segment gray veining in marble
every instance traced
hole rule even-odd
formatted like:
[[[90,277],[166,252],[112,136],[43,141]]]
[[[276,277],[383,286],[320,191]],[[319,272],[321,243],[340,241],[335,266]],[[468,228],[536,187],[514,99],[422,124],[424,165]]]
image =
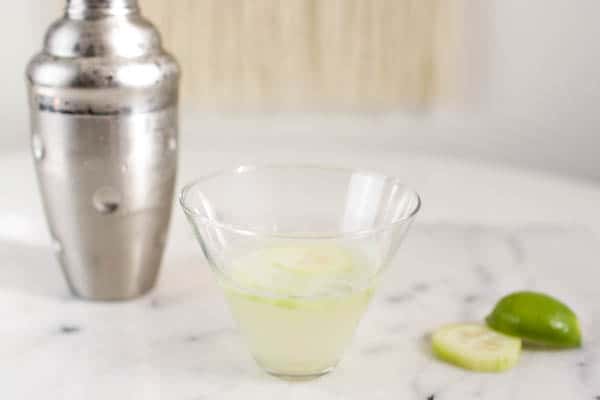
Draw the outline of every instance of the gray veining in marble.
[[[589,230],[572,226],[538,225],[502,228],[437,223],[417,224],[388,272],[342,364],[335,372],[316,381],[297,383],[281,381],[262,373],[253,363],[237,333],[222,296],[192,239],[171,245],[158,289],[146,298],[126,304],[83,303],[70,297],[51,255],[51,249],[0,242],[0,313],[2,320],[0,327],[0,392],[5,399],[225,399],[422,399],[503,399],[597,399],[600,394],[600,298],[599,242]],[[572,306],[580,316],[585,343],[583,349],[566,351],[526,350],[516,368],[504,374],[480,374],[462,371],[433,359],[429,351],[428,332],[444,323],[462,321],[481,321],[499,297],[520,288],[550,292]]]

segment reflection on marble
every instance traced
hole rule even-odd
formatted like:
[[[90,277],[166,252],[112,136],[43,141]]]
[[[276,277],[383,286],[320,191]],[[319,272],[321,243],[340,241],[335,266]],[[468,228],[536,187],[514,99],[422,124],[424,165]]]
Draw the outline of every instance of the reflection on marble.
[[[184,243],[171,243],[159,287],[148,297],[126,304],[81,302],[69,296],[50,249],[0,241],[0,256],[4,263],[0,271],[0,361],[2,398],[11,399],[233,399],[459,399],[597,399],[600,394],[600,269],[598,265],[598,242],[591,231],[571,226],[537,225],[502,228],[448,224],[417,224],[387,274],[343,362],[335,372],[316,381],[297,383],[281,381],[264,374],[254,365],[232,322],[220,292],[190,236]],[[569,303],[580,315],[585,343],[583,349],[566,351],[525,351],[517,368],[502,374],[481,374],[466,372],[436,361],[429,353],[427,333],[445,322],[481,321],[499,297],[508,292],[525,288],[549,292]]]

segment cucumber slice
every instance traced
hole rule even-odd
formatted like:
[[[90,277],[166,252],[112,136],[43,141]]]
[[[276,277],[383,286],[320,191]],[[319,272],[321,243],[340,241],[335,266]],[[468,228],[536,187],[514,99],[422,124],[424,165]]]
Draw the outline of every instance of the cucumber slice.
[[[276,269],[280,269],[292,273],[303,275],[314,275],[350,273],[354,267],[352,258],[348,252],[336,246],[316,245],[311,246],[285,247],[272,248],[263,253],[264,261]]]
[[[366,264],[359,257],[349,250],[334,245],[318,244],[305,244],[307,245],[266,247],[243,256],[233,261],[230,270],[231,278],[240,286],[283,296],[305,296],[346,294],[354,290],[354,286],[366,281],[369,277],[369,270]]]
[[[492,330],[484,325],[476,324],[452,324],[441,327],[432,334],[432,348],[435,355],[442,360],[466,369],[481,372],[500,372],[512,368],[518,361],[521,349],[521,340]]]

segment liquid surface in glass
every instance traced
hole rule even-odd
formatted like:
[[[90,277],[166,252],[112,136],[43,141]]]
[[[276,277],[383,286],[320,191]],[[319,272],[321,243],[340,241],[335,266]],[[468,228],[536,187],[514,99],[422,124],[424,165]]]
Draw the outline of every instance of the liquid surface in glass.
[[[373,272],[364,256],[339,246],[326,244],[305,244],[292,246],[272,246],[263,248],[234,259],[229,268],[229,279],[222,281],[226,296],[241,330],[257,362],[272,374],[293,376],[317,375],[328,371],[337,364],[344,349],[350,342],[356,327],[370,300],[374,288]]]

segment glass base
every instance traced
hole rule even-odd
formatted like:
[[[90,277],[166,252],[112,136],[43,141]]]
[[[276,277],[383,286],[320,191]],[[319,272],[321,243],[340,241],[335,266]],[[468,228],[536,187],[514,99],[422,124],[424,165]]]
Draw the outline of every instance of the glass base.
[[[276,371],[265,368],[264,370],[271,375],[280,379],[291,381],[306,381],[316,379],[331,372],[336,366],[333,366],[321,371],[306,373],[307,374],[301,373],[288,373],[280,371]]]

